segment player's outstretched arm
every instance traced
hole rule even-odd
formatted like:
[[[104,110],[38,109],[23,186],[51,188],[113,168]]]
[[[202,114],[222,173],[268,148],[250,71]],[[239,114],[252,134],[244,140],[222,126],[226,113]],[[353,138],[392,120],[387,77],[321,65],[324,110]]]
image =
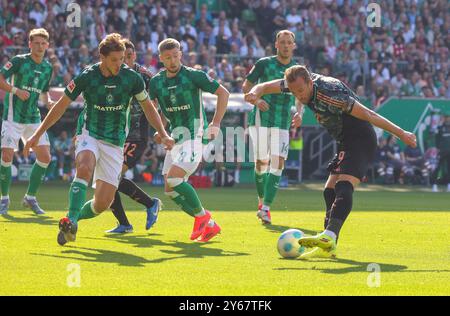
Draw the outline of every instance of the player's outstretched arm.
[[[221,122],[225,114],[227,107],[230,93],[226,88],[221,85],[219,86],[214,94],[218,96],[217,100],[216,109],[212,120],[209,126],[208,135],[210,139],[214,139],[217,137],[220,127]]]
[[[246,102],[247,102],[259,107],[263,111],[267,111],[269,107],[265,101],[261,99],[262,96],[268,94],[278,94],[282,92],[280,85],[283,79],[278,79],[276,80],[270,81],[258,84],[252,87],[250,91],[246,93],[244,98]]]
[[[56,103],[51,109],[43,121],[38,128],[34,133],[27,141],[24,148],[23,152],[26,158],[27,157],[31,148],[35,147],[38,143],[41,136],[52,126],[59,120],[66,110],[72,101],[68,96],[64,94]]]
[[[415,134],[409,132],[404,130],[387,119],[366,107],[356,100],[353,108],[350,114],[355,117],[362,120],[367,121],[373,125],[382,129],[396,136],[407,145],[412,147],[416,147],[416,138]]]
[[[161,137],[162,142],[166,147],[169,151],[175,143],[173,139],[168,135],[165,129],[164,125],[158,112],[155,105],[151,101],[147,96],[147,98],[139,102],[149,123],[153,126]]]

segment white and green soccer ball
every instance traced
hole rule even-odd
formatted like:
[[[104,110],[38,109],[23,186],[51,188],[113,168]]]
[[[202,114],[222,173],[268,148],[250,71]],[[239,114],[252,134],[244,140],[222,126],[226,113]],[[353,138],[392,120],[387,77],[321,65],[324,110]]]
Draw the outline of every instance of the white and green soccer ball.
[[[297,258],[305,251],[304,247],[299,245],[298,240],[305,235],[303,232],[297,229],[289,229],[282,233],[278,240],[277,247],[279,254],[284,258]]]

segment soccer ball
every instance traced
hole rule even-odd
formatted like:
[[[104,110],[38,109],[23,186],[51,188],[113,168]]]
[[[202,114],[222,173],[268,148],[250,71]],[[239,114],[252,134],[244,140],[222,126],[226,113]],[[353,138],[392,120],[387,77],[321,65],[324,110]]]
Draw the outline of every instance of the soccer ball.
[[[287,258],[296,258],[302,254],[305,250],[304,247],[299,245],[298,240],[305,235],[303,232],[297,229],[289,229],[282,233],[278,240],[277,247],[279,253],[282,257]]]

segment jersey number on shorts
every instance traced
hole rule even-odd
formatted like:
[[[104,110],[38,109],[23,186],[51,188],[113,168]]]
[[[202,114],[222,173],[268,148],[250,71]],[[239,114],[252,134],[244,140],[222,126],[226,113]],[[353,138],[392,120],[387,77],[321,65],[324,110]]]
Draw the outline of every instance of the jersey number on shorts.
[[[127,141],[124,146],[125,153],[126,153],[125,159],[126,161],[128,157],[134,157],[134,151],[136,150],[137,144],[133,143],[128,143]]]
[[[345,151],[340,151],[338,155],[338,161],[336,165],[336,172],[339,172],[340,170],[340,166],[345,156]]]

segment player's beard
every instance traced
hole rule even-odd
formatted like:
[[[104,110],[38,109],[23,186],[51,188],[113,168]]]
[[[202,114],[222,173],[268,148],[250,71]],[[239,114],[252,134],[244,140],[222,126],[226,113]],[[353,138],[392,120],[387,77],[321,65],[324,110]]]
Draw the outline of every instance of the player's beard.
[[[283,59],[287,60],[292,58],[292,54],[288,52],[285,53],[280,51],[278,55],[279,55],[281,59]]]
[[[179,71],[181,67],[181,65],[179,65],[175,68],[167,68],[167,71],[172,74],[177,74]]]

